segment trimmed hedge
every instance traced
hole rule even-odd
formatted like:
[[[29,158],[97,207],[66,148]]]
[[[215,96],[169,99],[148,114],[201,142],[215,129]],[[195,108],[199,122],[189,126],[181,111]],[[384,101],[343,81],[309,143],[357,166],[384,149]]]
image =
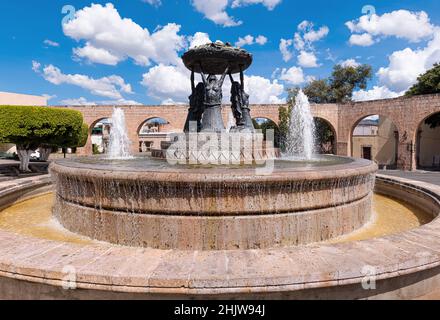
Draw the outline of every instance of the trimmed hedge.
[[[80,141],[80,137],[83,137],[83,117],[80,112],[73,110],[58,108],[41,107],[31,106],[0,106],[0,141],[12,143],[25,146],[29,148],[37,148],[41,145],[73,147],[77,146]]]

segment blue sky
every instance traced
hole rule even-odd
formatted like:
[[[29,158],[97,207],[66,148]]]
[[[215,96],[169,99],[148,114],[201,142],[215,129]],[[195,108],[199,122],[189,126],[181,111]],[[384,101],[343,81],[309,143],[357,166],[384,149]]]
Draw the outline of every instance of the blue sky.
[[[400,94],[415,81],[416,77],[440,60],[440,4],[439,0],[340,1],[314,0],[308,1],[274,0],[152,0],[96,1],[72,1],[45,0],[41,1],[0,1],[0,91],[52,96],[49,103],[54,105],[71,103],[80,104],[126,103],[156,104],[185,102],[189,90],[188,75],[177,59],[190,45],[208,39],[234,43],[248,35],[247,43],[241,46],[254,54],[254,64],[247,72],[247,89],[251,95],[254,103],[282,102],[287,88],[306,84],[310,79],[327,77],[335,63],[357,64],[366,63],[373,65],[375,75],[367,90],[356,93],[355,98],[359,100],[394,97]],[[72,5],[77,12],[63,29],[62,20],[66,15],[61,12],[64,5]],[[365,5],[374,6],[375,15],[362,18]],[[286,45],[283,56],[280,44],[283,38]],[[345,24],[351,20],[351,27]]]

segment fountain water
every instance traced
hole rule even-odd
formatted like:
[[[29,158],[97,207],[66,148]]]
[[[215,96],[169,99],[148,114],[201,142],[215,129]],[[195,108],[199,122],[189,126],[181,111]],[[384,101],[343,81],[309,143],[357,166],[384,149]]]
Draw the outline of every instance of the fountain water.
[[[286,156],[309,160],[313,159],[313,154],[315,150],[315,130],[314,119],[310,108],[310,104],[306,95],[300,90],[296,97],[296,103],[291,112],[290,118],[289,128],[286,143]]]
[[[128,159],[132,157],[130,152],[130,148],[131,142],[128,136],[125,119],[125,115],[123,110],[119,108],[114,108],[112,118],[112,125],[111,129],[108,156],[109,159]]]

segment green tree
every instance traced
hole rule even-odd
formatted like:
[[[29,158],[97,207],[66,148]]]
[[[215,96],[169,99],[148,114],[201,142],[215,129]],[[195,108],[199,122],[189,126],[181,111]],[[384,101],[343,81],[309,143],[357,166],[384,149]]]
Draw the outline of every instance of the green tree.
[[[438,62],[434,67],[418,77],[417,83],[412,86],[405,94],[407,96],[411,96],[427,94],[433,94],[440,93],[440,65]],[[440,126],[440,113],[438,113],[425,120],[425,123],[433,129]]]
[[[40,147],[47,147],[58,146],[62,141],[67,141],[66,137],[70,137],[69,142],[79,142],[78,135],[83,134],[83,118],[81,113],[77,111],[67,109],[29,106],[0,106],[0,141],[5,142],[14,143],[17,147],[17,153],[20,159],[20,170],[23,172],[28,172],[31,153]]]
[[[440,64],[436,63],[434,67],[418,77],[417,83],[412,86],[405,94],[407,96],[411,96],[427,94],[431,94],[440,93]]]
[[[309,102],[319,104],[328,103],[333,100],[332,91],[327,79],[322,79],[320,80],[314,80],[307,85],[303,90],[305,94],[309,97]]]
[[[340,103],[344,103],[349,102],[352,100],[353,91],[356,89],[366,89],[368,80],[372,78],[372,67],[368,65],[364,64],[356,67],[349,66],[345,67],[338,65],[335,66],[332,75],[329,79],[330,88],[332,97],[332,102]]]
[[[364,64],[356,67],[348,66],[344,67],[340,65],[335,65],[332,74],[329,78],[323,79],[313,80],[303,88],[304,93],[308,96],[310,102],[319,104],[326,103],[344,103],[352,101],[353,90],[358,89],[366,89],[368,80],[372,78],[372,70],[371,66]]]

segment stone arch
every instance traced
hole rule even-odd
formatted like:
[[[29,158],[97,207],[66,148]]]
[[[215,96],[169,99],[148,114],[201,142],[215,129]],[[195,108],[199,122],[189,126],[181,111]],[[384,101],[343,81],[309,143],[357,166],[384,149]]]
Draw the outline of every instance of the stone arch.
[[[175,132],[179,132],[182,130],[176,130],[169,120],[165,117],[161,115],[149,115],[148,118],[137,124],[136,129],[136,142],[134,142],[137,149],[136,152],[143,153],[151,151],[153,149],[160,149],[163,141],[169,141],[169,134]],[[142,130],[147,123],[156,119],[163,120],[164,124],[162,127],[160,126],[153,128],[148,132],[142,132]]]
[[[111,115],[107,117],[104,116],[92,121],[90,125],[89,126],[89,131],[88,140],[85,148],[86,148],[88,154],[93,154],[93,140],[92,142],[93,135],[93,131],[97,124],[105,120],[111,120]],[[103,133],[103,137],[105,135],[104,131]],[[101,138],[104,139],[104,138],[105,137]]]
[[[357,119],[351,127],[349,135],[349,156],[357,158],[368,158],[377,162],[380,167],[394,168],[398,166],[399,158],[399,126],[392,118],[385,114],[373,114],[364,115]],[[372,120],[370,125],[367,121],[364,126],[360,127],[361,122],[373,116],[378,116],[378,120]],[[355,136],[355,130],[358,130],[357,134]]]
[[[323,122],[330,128],[333,133],[333,138],[331,142],[331,152],[332,154],[336,154],[337,152],[337,144],[338,136],[336,128],[329,120],[324,117],[317,115],[319,116],[315,116],[315,114],[313,117],[315,121],[315,125],[317,120],[321,120]]]
[[[175,129],[174,128],[170,121],[162,116],[160,115],[156,116],[150,116],[139,124],[137,127],[136,133],[139,135],[140,134],[142,129],[145,125],[148,122],[155,119],[161,119],[165,121],[170,127],[171,128]]]
[[[415,156],[416,168],[420,169],[429,170],[440,170],[440,127],[432,128],[425,121],[436,115],[440,116],[440,111],[436,111],[438,112],[433,112],[423,118],[418,124],[415,131],[416,136],[414,142],[415,140]]]
[[[251,120],[255,121],[258,119],[265,120],[275,126],[274,130],[275,137],[274,135],[275,142],[274,140],[275,147],[280,147],[281,139],[281,134],[279,126],[279,124],[268,117],[264,117],[258,116],[257,117],[253,116]],[[264,134],[264,131],[263,132]]]

